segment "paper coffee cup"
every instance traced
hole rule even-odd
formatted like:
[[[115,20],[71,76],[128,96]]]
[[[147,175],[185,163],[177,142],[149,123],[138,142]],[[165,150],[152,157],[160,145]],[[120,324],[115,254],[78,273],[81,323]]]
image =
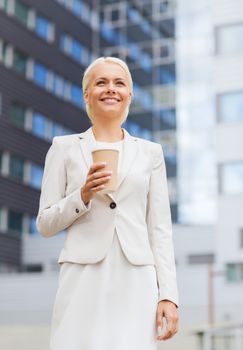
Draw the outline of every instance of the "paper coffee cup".
[[[95,163],[100,162],[107,162],[106,166],[101,170],[104,171],[112,171],[111,177],[109,181],[103,185],[106,187],[98,193],[104,193],[102,194],[110,193],[116,191],[117,183],[118,160],[119,156],[119,151],[114,149],[100,149],[92,151],[93,162]]]

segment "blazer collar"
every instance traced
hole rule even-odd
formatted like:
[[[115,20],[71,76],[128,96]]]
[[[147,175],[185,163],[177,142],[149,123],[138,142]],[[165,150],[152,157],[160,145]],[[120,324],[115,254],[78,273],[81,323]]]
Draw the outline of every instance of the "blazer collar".
[[[123,127],[124,137],[124,141],[123,156],[120,171],[118,175],[118,179],[117,190],[122,183],[126,177],[135,159],[137,151],[137,138],[131,136]],[[89,169],[93,162],[91,153],[96,147],[96,141],[95,137],[93,133],[92,126],[84,132],[77,135],[80,140],[81,151],[87,167]],[[113,200],[114,200],[114,194],[106,194]]]

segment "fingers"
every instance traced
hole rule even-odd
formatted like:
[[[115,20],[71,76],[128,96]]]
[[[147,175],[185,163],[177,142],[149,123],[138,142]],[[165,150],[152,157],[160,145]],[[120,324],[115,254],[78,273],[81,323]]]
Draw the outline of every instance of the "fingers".
[[[168,301],[161,301],[158,305],[156,319],[156,321],[158,333],[157,339],[160,340],[166,340],[170,338],[177,333],[179,320],[178,319],[178,314],[176,306],[172,302]],[[163,318],[164,317],[166,321],[166,327],[164,332],[162,335],[163,321],[162,322]]]
[[[101,169],[105,167],[108,164],[105,162],[96,162],[98,163],[93,163],[90,168],[88,174],[89,175],[90,175],[96,172],[96,171]]]

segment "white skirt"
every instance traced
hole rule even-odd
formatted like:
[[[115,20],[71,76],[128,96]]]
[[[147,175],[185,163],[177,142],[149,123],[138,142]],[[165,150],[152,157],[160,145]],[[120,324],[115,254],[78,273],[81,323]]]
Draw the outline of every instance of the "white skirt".
[[[123,252],[116,232],[108,255],[102,261],[92,264],[63,263],[60,268],[58,288],[54,305],[52,320],[50,346],[51,350],[157,350],[156,329],[156,312],[158,300],[158,290],[155,267],[151,265],[133,265],[128,261]]]

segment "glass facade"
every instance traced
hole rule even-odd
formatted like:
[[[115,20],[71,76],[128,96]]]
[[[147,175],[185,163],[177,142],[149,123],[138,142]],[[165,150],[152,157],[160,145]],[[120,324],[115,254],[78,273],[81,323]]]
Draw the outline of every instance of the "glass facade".
[[[29,184],[33,187],[39,190],[40,190],[41,186],[42,179],[43,173],[43,167],[35,164],[31,164],[30,179]]]
[[[35,8],[27,5],[23,2],[18,0],[14,0],[10,2],[9,0],[0,0],[0,9],[2,8],[7,14],[12,15],[11,10],[9,13],[9,8],[14,8],[14,15],[17,20],[29,30],[34,31],[38,36],[44,40],[49,42],[53,41],[54,31],[54,27],[52,22],[47,18],[41,14],[38,13]]]
[[[243,120],[243,91],[238,91],[236,92],[232,92],[219,95],[217,100],[219,121],[226,122],[242,122]]]
[[[15,49],[14,54],[13,69],[19,73],[23,74],[24,75],[26,74],[27,58],[27,56],[20,52],[16,50]]]
[[[218,54],[222,54],[224,55],[231,54],[229,55],[241,53],[243,52],[243,23],[238,23],[236,24],[228,25],[216,28],[216,49]]]
[[[241,263],[230,263],[226,265],[226,278],[228,282],[232,283],[241,282],[242,284],[243,280],[243,262]]]
[[[92,57],[91,53],[86,46],[66,33],[63,33],[60,37],[60,45],[59,43],[60,50],[66,54],[78,63],[83,65],[86,67],[90,62]]]
[[[176,33],[176,78],[177,82],[175,99],[176,99],[177,130],[178,170],[178,185],[179,217],[181,223],[192,224],[210,224],[214,223],[216,219],[217,171],[215,155],[215,103],[214,105],[215,98],[213,86],[213,75],[212,71],[213,63],[213,56],[214,34],[212,20],[210,10],[211,4],[210,0],[199,0],[195,2],[181,0],[177,2]]]
[[[14,123],[22,128],[26,127],[25,126],[25,120],[26,108],[23,106],[19,104],[13,103],[11,106],[10,111],[10,115],[11,119]]]
[[[19,234],[22,234],[23,228],[23,214],[18,212],[12,211],[14,210],[9,210],[8,213],[8,228],[10,232],[11,234],[11,232]]]
[[[23,3],[17,0],[15,0],[15,15],[18,20],[24,25],[27,26],[28,22],[28,19],[29,7]]]
[[[10,165],[9,172],[10,176],[22,181],[23,181],[24,171],[24,163],[23,159],[22,159],[15,155],[11,155],[10,160]]]
[[[76,132],[56,122],[42,114],[35,111],[29,111],[28,116],[29,120],[28,124],[26,121],[27,115],[27,108],[24,106],[16,102],[12,102],[10,109],[10,118],[13,123],[18,126],[25,130],[26,132],[30,132],[34,135],[44,140],[48,141],[52,141],[53,137],[57,136],[72,134]]]
[[[230,194],[234,195],[241,194],[243,193],[243,162],[234,162],[226,164],[220,165],[220,192],[224,194]]]
[[[34,70],[33,79],[36,84],[44,88],[46,88],[47,84],[47,79],[48,69],[43,65],[39,63],[34,63]]]
[[[51,22],[45,17],[41,15],[37,15],[36,20],[35,27],[35,31],[38,36],[47,41],[48,41],[50,37],[51,27]]]

